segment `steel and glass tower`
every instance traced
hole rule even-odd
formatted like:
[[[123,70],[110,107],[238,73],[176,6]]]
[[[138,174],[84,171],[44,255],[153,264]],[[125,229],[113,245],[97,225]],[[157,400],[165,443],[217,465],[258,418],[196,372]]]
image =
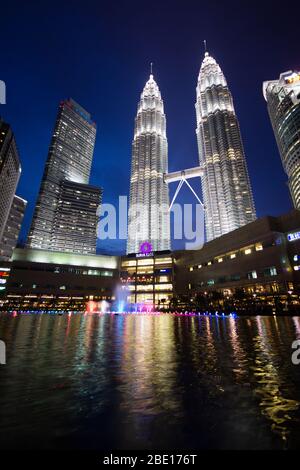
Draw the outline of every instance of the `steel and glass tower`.
[[[281,74],[278,80],[264,82],[263,87],[263,92],[267,105],[272,125],[281,157],[283,166],[288,178],[288,185],[295,208],[300,209],[300,72],[289,71]]]
[[[19,179],[21,174],[21,165],[15,139],[11,126],[4,122],[0,117],[0,243],[2,242],[2,238],[4,234],[11,209]]]
[[[65,251],[86,254],[96,252],[96,240],[97,208],[100,203],[100,190],[88,186],[96,135],[96,126],[88,112],[73,100],[61,101],[53,134],[30,231],[27,243],[27,247],[55,251]],[[69,200],[70,186],[72,182],[72,200]],[[73,210],[76,205],[77,211]]]
[[[197,96],[196,107],[197,128],[196,130],[200,164],[205,172],[202,178],[202,189],[205,208],[205,216],[206,238],[209,241],[249,223],[256,219],[256,215],[252,193],[238,121],[234,108],[233,100],[224,75],[218,63],[206,52],[200,70],[196,92]]]
[[[0,259],[5,261],[9,261],[17,244],[25,211],[27,203],[27,201],[20,197],[15,194],[10,210],[9,214],[0,244]]]
[[[127,253],[138,253],[142,244],[147,242],[147,246],[151,246],[153,251],[170,250],[170,233],[169,200],[168,185],[164,181],[164,174],[168,172],[168,148],[166,134],[166,120],[163,102],[158,86],[151,74],[142,92],[135,120],[135,128],[132,146],[132,160],[130,186],[130,199],[128,227]]]

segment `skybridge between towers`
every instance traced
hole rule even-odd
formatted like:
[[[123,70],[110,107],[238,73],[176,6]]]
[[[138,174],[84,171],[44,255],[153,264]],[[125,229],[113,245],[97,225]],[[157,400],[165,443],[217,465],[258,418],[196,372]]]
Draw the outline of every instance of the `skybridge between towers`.
[[[202,177],[204,173],[203,167],[199,166],[183,170],[170,173],[164,173],[164,181],[168,184],[175,182],[179,182],[171,203],[169,209],[171,211],[180,190],[184,183],[187,185],[204,210],[204,205],[200,199],[198,195],[189,183],[188,180],[197,177]]]

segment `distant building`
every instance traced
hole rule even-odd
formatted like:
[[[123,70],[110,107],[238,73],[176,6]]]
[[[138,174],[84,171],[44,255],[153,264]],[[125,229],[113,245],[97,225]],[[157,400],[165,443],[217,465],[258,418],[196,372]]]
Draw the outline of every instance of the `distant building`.
[[[119,282],[119,257],[100,255],[84,255],[41,250],[16,248],[13,254],[12,263],[0,264],[0,279],[5,281],[2,292],[0,287],[0,294],[5,295],[1,300],[2,309],[25,310],[75,310],[86,311],[88,302],[100,302],[104,300],[112,303],[115,299],[116,288]]]
[[[199,250],[154,252],[133,254],[121,257],[100,255],[86,255],[31,249],[16,248],[13,253],[12,261],[0,263],[0,307],[4,310],[87,310],[87,302],[96,302],[95,309],[101,309],[98,302],[107,301],[111,308],[127,308],[131,311],[136,312],[163,308],[188,309],[198,297],[206,299],[208,306],[212,308],[211,302],[215,299],[223,305],[227,302],[232,305],[239,299],[245,300],[251,305],[261,306],[262,310],[280,303],[282,308],[294,306],[291,311],[299,310],[300,300],[300,210],[293,211],[278,217],[264,217],[207,243]]]
[[[204,171],[202,179],[202,189],[205,208],[205,217],[206,237],[207,241],[212,240],[251,222],[256,219],[256,214],[239,125],[235,112],[232,97],[222,70],[213,57],[206,52],[200,71],[196,91],[197,95],[196,106],[197,127],[196,131],[198,143],[199,161]]]
[[[135,121],[135,128],[132,146],[132,159],[130,185],[130,198],[128,227],[127,254],[139,253],[141,244],[148,243],[154,251],[161,251],[170,249],[170,233],[169,200],[168,186],[164,179],[164,174],[168,172],[168,147],[166,133],[166,119],[163,102],[158,86],[151,74],[142,92]]]
[[[241,291],[250,296],[256,296],[265,300],[274,296],[287,296],[288,292],[300,295],[300,211],[296,210],[279,217],[264,217],[236,230],[205,244],[201,250],[174,252],[175,276],[175,288],[176,294],[188,295],[190,299],[198,294],[207,295],[211,292],[218,292],[229,298]]]
[[[1,242],[10,212],[11,206],[12,205],[21,172],[21,166],[17,148],[13,132],[9,124],[5,123],[0,117],[0,242]]]
[[[173,290],[173,254],[169,251],[164,252],[150,253],[145,255],[141,254],[133,255],[129,255],[121,258],[121,281],[127,295],[126,301],[130,304],[134,304],[133,308],[140,309],[145,309],[153,307],[158,308],[168,308],[171,300],[174,295]]]
[[[76,229],[77,237],[76,244],[74,234],[67,228],[65,235],[61,229],[57,235],[57,229],[66,222],[66,226],[69,227],[70,215],[66,209],[66,205],[71,202],[63,200],[64,196],[70,199],[70,192],[75,191],[75,184],[81,184],[86,186],[85,190],[81,193],[83,197],[80,203],[75,203],[81,208],[76,217],[76,221],[80,228],[83,224],[89,227],[94,223],[96,217],[97,205],[92,208],[90,199],[86,197],[87,193],[96,135],[96,126],[89,113],[73,100],[69,99],[60,103],[59,110],[51,142],[36,206],[27,242],[27,247],[57,251],[64,251],[66,247],[78,253],[96,253],[96,237],[85,239],[79,236],[79,230]],[[94,194],[95,188],[91,187],[90,191]],[[74,202],[71,196],[73,208],[75,207]],[[74,213],[72,208],[72,216],[74,221]],[[68,182],[74,183],[72,187]],[[63,219],[58,223],[59,218]]]
[[[2,237],[0,244],[0,260],[5,260],[9,261],[11,259],[13,251],[17,244],[22,223],[27,203],[28,202],[15,194],[10,210],[9,214]]]
[[[278,80],[269,81],[263,82],[263,94],[266,101],[272,125],[281,157],[284,170],[288,177],[288,184],[294,207],[300,209],[300,72],[294,72],[290,71],[281,74]]]

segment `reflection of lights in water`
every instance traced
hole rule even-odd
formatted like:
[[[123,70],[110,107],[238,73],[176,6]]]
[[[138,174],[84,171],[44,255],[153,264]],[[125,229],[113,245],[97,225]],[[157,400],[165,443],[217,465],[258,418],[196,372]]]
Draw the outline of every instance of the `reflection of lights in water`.
[[[278,367],[275,361],[278,359],[278,352],[270,344],[270,329],[265,327],[265,323],[269,321],[274,322],[273,318],[267,319],[262,323],[261,317],[257,317],[258,335],[254,337],[254,348],[257,355],[255,359],[254,374],[257,379],[257,386],[255,390],[260,399],[260,405],[263,415],[271,421],[272,430],[279,435],[285,442],[289,433],[287,424],[292,418],[292,412],[298,410],[300,402],[287,398],[283,396],[283,386],[281,377],[279,374]]]
[[[122,388],[122,399],[119,405],[124,409],[130,410],[130,415],[138,434],[143,435],[145,431],[145,416],[154,416],[160,408],[172,412],[180,409],[181,397],[176,392],[176,350],[172,316],[146,318],[145,316],[133,316],[124,317],[123,346],[123,353],[121,361],[122,375],[124,382]]]
[[[247,374],[247,356],[244,350],[241,345],[239,337],[237,330],[237,323],[232,317],[228,319],[229,323],[229,334],[230,342],[232,347],[234,360],[236,366],[233,370],[237,378],[244,378]]]
[[[299,339],[300,337],[300,318],[298,317],[293,317],[292,320],[293,318],[293,323],[294,323],[297,335],[297,339]]]

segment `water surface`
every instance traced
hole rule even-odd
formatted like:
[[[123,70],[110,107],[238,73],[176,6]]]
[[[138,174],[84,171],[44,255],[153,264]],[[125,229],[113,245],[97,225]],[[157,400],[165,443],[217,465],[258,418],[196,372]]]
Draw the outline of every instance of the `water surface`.
[[[136,315],[115,316],[105,315],[67,315],[61,316],[46,314],[16,315],[0,313],[0,338],[7,344],[7,364],[0,367],[0,448],[59,449],[203,449],[207,448],[228,449],[251,449],[296,448],[300,446],[300,367],[291,363],[291,343],[300,336],[300,318],[255,317],[247,318],[227,318]]]

